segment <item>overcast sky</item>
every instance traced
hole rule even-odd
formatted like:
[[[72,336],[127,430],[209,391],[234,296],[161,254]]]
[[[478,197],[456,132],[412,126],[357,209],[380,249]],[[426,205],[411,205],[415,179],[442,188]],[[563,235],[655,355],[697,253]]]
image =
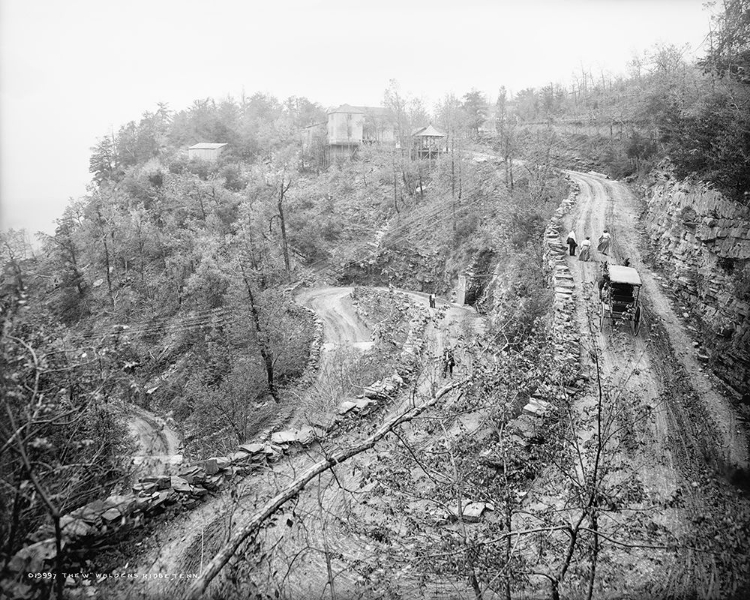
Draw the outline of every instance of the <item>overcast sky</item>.
[[[554,82],[565,83],[583,66],[596,72],[625,73],[627,60],[658,42],[686,44],[697,51],[709,29],[709,14],[698,0],[295,0],[0,0],[0,227],[52,232],[69,198],[82,196],[89,181],[88,164],[90,149],[99,138],[165,101],[174,111],[188,107],[195,99],[267,92],[282,100],[292,95],[304,96],[327,107],[343,104],[380,105],[389,80],[396,79],[406,95],[423,97],[429,106],[449,92],[461,96],[474,88],[493,96],[502,84],[513,92]]]

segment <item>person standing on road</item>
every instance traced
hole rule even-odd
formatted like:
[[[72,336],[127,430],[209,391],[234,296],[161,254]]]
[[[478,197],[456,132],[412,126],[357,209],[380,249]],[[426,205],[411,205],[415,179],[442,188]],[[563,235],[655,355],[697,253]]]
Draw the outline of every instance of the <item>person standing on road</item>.
[[[575,231],[571,230],[567,238],[567,244],[569,247],[569,256],[576,256],[576,247],[578,246],[576,238]]]
[[[429,307],[431,308],[435,308],[436,306],[436,297],[435,293],[431,293],[429,296]]]
[[[590,238],[588,235],[585,240],[580,244],[581,249],[579,257],[579,261],[590,261],[590,253],[591,243]]]
[[[455,366],[455,358],[453,352],[451,348],[446,348],[443,357],[443,378],[448,377],[452,378],[453,369]]]
[[[602,266],[602,274],[599,278],[597,282],[599,293],[600,298],[603,303],[606,299],[609,291],[611,281],[608,268],[608,263],[604,262]]]
[[[605,228],[599,240],[599,243],[597,249],[599,252],[605,255],[608,255],[610,244],[611,234]]]

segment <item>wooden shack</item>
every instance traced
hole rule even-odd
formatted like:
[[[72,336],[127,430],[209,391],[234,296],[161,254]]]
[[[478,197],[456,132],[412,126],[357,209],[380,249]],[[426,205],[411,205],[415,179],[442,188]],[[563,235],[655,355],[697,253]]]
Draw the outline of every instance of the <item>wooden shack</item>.
[[[202,142],[189,147],[188,150],[188,155],[189,159],[199,159],[212,162],[217,161],[223,149],[228,143],[214,143]]]

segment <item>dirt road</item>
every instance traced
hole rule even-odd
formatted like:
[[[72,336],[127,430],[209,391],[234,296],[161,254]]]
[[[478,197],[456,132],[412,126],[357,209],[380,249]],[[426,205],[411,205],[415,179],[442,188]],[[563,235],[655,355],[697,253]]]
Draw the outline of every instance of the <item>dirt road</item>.
[[[353,287],[332,287],[306,290],[297,296],[297,302],[302,305],[313,310],[324,323],[324,341],[323,348],[324,352],[347,344],[359,349],[368,349],[373,343],[370,331],[365,323],[357,317],[350,297]]]
[[[136,467],[134,477],[141,475],[160,475],[170,473],[170,467],[178,466],[181,460],[179,435],[162,418],[144,409],[136,407],[130,407],[126,418],[130,432],[136,439],[138,445],[136,452],[133,456],[133,462]]]
[[[160,544],[139,561],[141,573],[199,573],[204,563],[216,553],[228,534],[252,515],[254,510],[266,497],[333,448],[350,445],[362,432],[348,432],[324,444],[325,448],[313,448],[275,464],[273,468],[247,477],[236,487],[210,500],[199,508],[172,521],[160,535]],[[331,528],[339,527],[337,519],[325,516],[350,512],[351,497],[347,490],[358,486],[366,463],[375,460],[373,456],[352,463],[352,470],[342,470],[335,475],[326,474],[314,490],[302,492],[295,504],[296,514],[311,516],[292,535],[279,528],[281,539],[272,539],[278,530],[263,532],[270,537],[259,543],[273,547],[276,555],[292,556],[303,548],[326,548],[326,552],[310,551],[293,562],[301,567],[288,574],[288,589],[302,599],[319,590],[331,556],[345,556],[349,560],[367,560],[371,550],[367,538],[340,531],[332,535]],[[350,296],[352,288],[323,288],[304,291],[298,297],[298,302],[313,309],[324,322],[324,351],[347,344],[364,349],[371,343],[369,330],[356,315]],[[423,351],[429,363],[424,380],[429,387],[438,376],[439,366],[436,358],[447,344],[456,347],[459,360],[456,377],[471,366],[461,362],[461,345],[469,331],[480,329],[480,319],[474,310],[438,300],[437,320],[424,331],[429,346]],[[156,579],[140,584],[131,591],[131,598],[149,598],[174,593],[175,583]],[[337,584],[351,590],[356,584],[357,572],[343,572],[337,558]],[[383,420],[411,400],[403,398],[377,420]],[[428,306],[427,294],[407,293],[413,301]],[[368,509],[360,516],[365,519],[374,512]],[[294,423],[294,416],[287,415],[285,423]],[[277,563],[285,560],[277,556]]]
[[[604,333],[597,331],[596,340],[603,352],[605,370],[612,379],[612,385],[639,396],[644,404],[656,408],[659,439],[666,440],[670,435],[682,444],[697,443],[685,438],[691,431],[679,425],[690,421],[690,415],[684,413],[685,398],[673,397],[663,387],[662,370],[671,357],[663,354],[668,350],[663,342],[668,341],[678,363],[688,380],[688,386],[702,405],[705,413],[718,435],[717,451],[723,454],[723,460],[734,467],[748,468],[747,442],[740,429],[728,400],[712,385],[712,377],[698,360],[697,353],[687,329],[672,307],[665,291],[665,286],[642,260],[643,241],[638,229],[639,206],[636,199],[625,185],[598,175],[568,172],[572,179],[578,183],[581,191],[575,209],[565,222],[569,229],[575,229],[579,240],[589,235],[592,239],[592,262],[583,263],[572,257],[568,258],[581,299],[589,309],[599,310],[595,284],[602,261],[606,260],[613,264],[622,264],[626,258],[637,269],[643,283],[641,297],[645,310],[641,335],[634,337],[614,335],[605,323]],[[596,252],[597,241],[605,227],[613,234],[613,241],[609,257]],[[591,318],[597,319],[597,314],[583,314],[579,312],[579,321],[582,331],[586,331]],[[662,326],[669,340],[654,340],[657,324]]]

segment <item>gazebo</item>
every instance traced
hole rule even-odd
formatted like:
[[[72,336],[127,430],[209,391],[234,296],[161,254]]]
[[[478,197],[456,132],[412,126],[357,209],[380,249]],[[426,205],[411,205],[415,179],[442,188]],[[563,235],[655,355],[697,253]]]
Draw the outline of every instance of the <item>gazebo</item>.
[[[412,133],[413,145],[413,149],[415,156],[422,158],[431,158],[436,157],[442,152],[446,151],[446,142],[447,135],[439,130],[430,123],[428,126],[417,129]]]

